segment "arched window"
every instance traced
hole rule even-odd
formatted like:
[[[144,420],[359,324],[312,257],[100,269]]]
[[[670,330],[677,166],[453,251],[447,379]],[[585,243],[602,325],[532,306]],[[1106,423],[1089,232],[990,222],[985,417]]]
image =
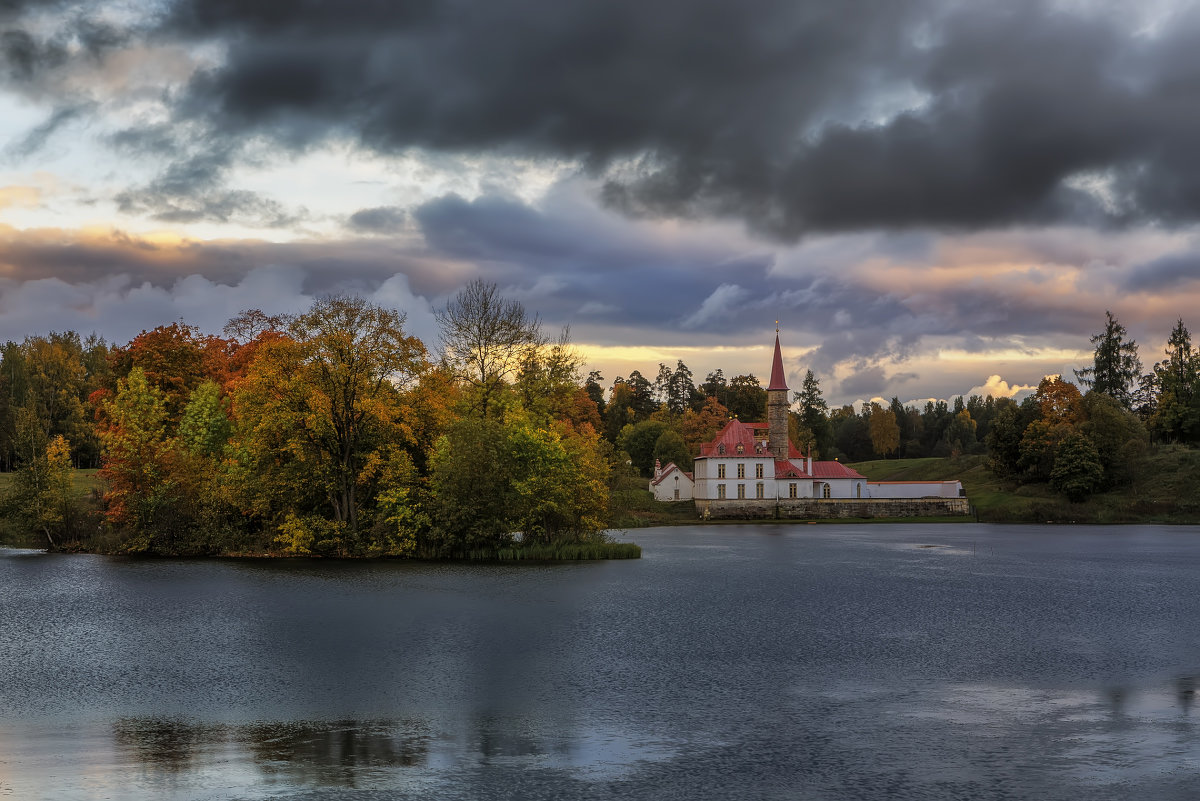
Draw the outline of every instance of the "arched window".
[[[832,495],[831,490],[831,485],[825,482],[822,489],[822,497],[825,499],[830,499]]]
[[[856,497],[860,499],[862,498],[862,484],[857,482],[856,487]]]

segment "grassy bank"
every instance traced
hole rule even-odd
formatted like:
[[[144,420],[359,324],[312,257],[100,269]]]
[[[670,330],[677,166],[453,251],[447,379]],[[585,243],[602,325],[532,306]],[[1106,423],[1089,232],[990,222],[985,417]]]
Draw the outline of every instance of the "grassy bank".
[[[1134,468],[1132,482],[1095,495],[1081,503],[1071,503],[1045,484],[1021,485],[995,477],[986,467],[984,456],[867,461],[850,465],[871,480],[919,480],[960,479],[980,522],[1081,523],[1147,523],[1200,524],[1200,451],[1179,446],[1157,446]]]
[[[104,483],[98,476],[99,470],[73,470],[72,486],[81,503],[82,510],[94,510],[99,508],[99,499],[104,491]],[[44,535],[22,529],[9,517],[0,514],[0,544],[16,547],[45,548],[47,544]],[[15,474],[10,472],[0,472],[0,498],[7,497]]]

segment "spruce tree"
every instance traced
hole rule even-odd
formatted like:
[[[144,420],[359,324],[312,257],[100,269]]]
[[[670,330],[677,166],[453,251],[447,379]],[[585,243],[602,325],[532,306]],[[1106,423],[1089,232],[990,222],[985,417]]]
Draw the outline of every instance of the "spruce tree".
[[[1091,343],[1095,346],[1093,366],[1075,371],[1076,377],[1083,386],[1111,396],[1127,409],[1132,409],[1134,389],[1140,379],[1142,366],[1139,359],[1136,342],[1127,338],[1127,332],[1110,311],[1106,311],[1107,320],[1104,331],[1091,337]]]

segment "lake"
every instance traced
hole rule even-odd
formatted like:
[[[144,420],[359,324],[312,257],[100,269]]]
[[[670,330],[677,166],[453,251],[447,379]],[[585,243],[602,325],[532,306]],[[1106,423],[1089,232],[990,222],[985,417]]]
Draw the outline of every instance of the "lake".
[[[885,524],[881,525],[734,525],[637,530],[625,537],[643,545],[642,560],[553,565],[480,565],[231,560],[142,561],[0,549],[0,798],[22,799],[503,799],[1195,799],[1200,792],[1200,527],[1071,527]]]

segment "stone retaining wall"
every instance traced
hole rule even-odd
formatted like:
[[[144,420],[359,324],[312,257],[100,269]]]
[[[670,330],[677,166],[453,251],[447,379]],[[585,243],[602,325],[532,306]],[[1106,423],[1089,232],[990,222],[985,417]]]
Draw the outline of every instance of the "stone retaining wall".
[[[699,517],[714,519],[815,519],[901,517],[970,515],[968,498],[954,498],[884,499],[803,499],[759,500],[753,499],[717,500],[697,499],[695,503]]]

